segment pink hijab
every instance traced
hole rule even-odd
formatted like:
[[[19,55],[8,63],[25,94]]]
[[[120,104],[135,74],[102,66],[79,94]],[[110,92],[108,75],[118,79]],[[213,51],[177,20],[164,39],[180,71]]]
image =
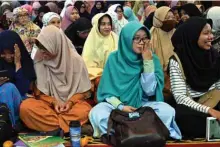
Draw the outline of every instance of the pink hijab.
[[[25,4],[26,5],[22,5],[21,7],[27,10],[29,15],[33,14],[32,13],[32,9],[33,9],[31,5]]]
[[[35,1],[32,5],[33,9],[37,9],[38,10],[41,6],[41,4],[37,1]]]
[[[69,25],[73,23],[70,19],[70,16],[74,8],[75,9],[78,11],[74,6],[68,6],[66,9],[64,16],[61,23],[61,27],[63,31],[66,30]]]

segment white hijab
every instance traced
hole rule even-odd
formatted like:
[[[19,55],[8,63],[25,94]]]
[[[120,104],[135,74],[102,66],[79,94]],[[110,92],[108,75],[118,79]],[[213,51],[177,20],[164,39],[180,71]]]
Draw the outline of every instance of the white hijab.
[[[45,14],[44,15],[42,19],[43,25],[43,27],[46,27],[53,18],[57,18],[61,20],[60,16],[56,13],[54,12],[49,12]]]

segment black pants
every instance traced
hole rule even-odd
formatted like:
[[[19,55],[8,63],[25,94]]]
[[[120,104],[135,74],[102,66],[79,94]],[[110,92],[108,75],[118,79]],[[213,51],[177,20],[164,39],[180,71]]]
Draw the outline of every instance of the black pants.
[[[206,135],[206,118],[210,116],[209,115],[201,112],[199,112],[188,107],[184,105],[178,104],[177,104],[175,108],[176,112],[176,121],[180,129],[183,136],[183,138],[188,138],[186,139],[195,138],[204,138]]]

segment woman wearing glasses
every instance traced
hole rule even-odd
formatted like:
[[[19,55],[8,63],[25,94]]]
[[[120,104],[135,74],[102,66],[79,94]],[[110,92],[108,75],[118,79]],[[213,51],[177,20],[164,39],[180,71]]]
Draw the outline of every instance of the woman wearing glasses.
[[[110,6],[107,13],[110,14],[111,18],[112,16],[114,27],[113,31],[118,35],[120,35],[121,30],[128,22],[125,18],[123,12],[124,12],[123,8],[120,4],[117,4]]]
[[[40,28],[31,21],[27,10],[23,8],[19,7],[15,9],[14,9],[13,13],[14,17],[14,20],[11,25],[9,29],[18,33],[24,43],[27,50],[30,54],[32,51],[32,49],[34,45],[34,41],[36,37],[37,37],[41,30],[40,29]]]
[[[166,126],[170,132],[170,137],[177,139],[181,139],[181,134],[179,129],[174,120],[175,115],[175,111],[172,107],[167,104],[163,102],[163,96],[162,91],[164,84],[163,72],[158,57],[154,54],[152,52],[150,48],[150,34],[147,28],[146,28],[138,22],[130,22],[122,29],[121,34],[119,39],[118,50],[111,53],[108,59],[105,67],[103,73],[101,80],[99,84],[97,97],[99,104],[97,105],[90,111],[89,118],[94,130],[93,137],[105,137],[107,130],[108,119],[111,111],[115,109],[119,109],[125,112],[134,112],[138,108],[143,106],[147,106],[152,107],[163,122]]]

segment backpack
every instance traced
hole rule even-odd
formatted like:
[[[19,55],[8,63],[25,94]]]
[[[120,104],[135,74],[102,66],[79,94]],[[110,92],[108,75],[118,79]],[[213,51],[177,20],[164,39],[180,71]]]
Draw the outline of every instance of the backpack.
[[[9,115],[10,111],[7,106],[6,104],[2,103],[0,103],[0,146],[7,140],[11,139],[11,138],[16,136],[16,134],[14,130],[13,131],[12,123],[11,123]]]

